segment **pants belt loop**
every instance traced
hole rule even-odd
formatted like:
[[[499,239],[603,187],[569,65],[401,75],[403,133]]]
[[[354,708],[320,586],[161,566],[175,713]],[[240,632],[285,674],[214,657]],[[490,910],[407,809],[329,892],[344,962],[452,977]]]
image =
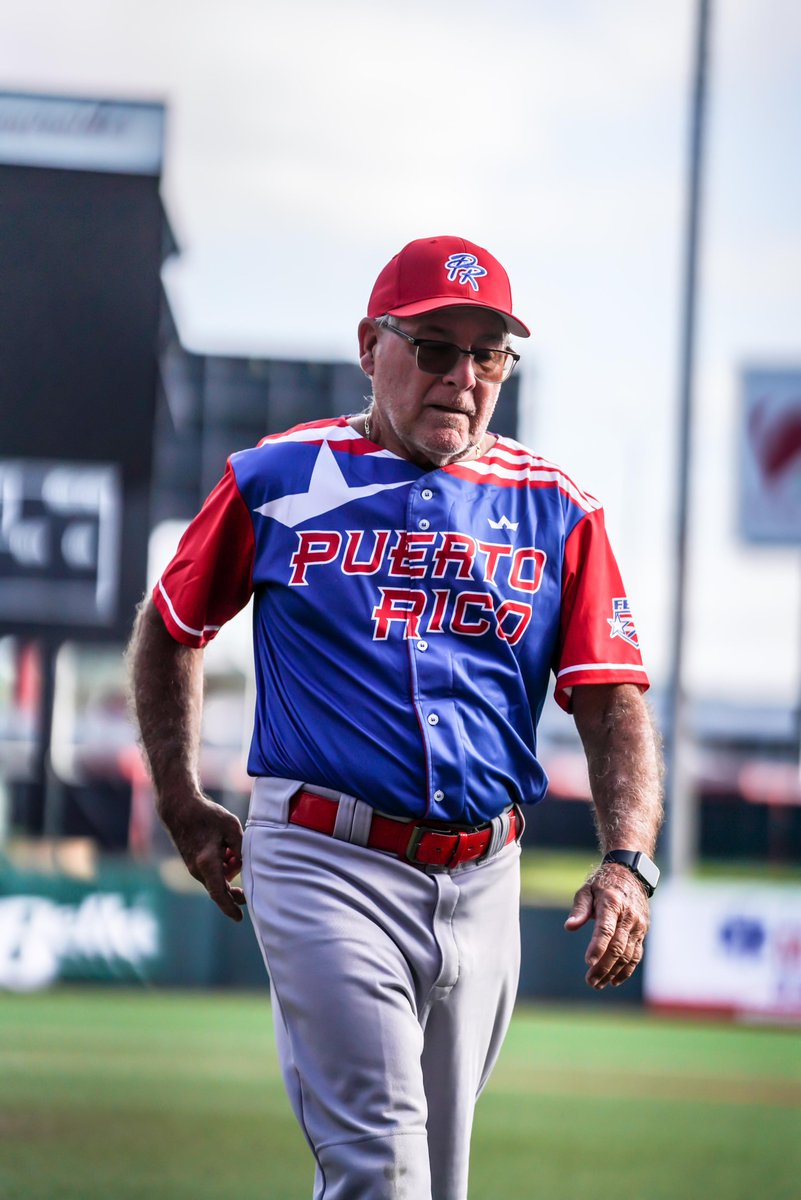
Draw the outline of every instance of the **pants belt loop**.
[[[354,797],[342,794],[339,798],[333,833],[333,837],[350,843],[354,809],[356,801]]]
[[[333,833],[335,838],[357,845],[366,846],[374,809],[371,806],[353,796],[342,793],[339,797],[339,803]]]
[[[513,810],[509,810],[492,819],[492,833],[485,857],[490,858],[500,851],[505,845],[509,833],[511,814]]]
[[[372,806],[361,800],[355,801],[350,841],[355,845],[366,846],[368,841],[372,821],[375,810]]]

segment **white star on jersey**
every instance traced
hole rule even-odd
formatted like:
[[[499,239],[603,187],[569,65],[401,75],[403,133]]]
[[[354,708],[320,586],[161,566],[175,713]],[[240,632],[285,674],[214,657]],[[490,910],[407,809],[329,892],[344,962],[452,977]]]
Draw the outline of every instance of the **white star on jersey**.
[[[323,441],[306,492],[290,494],[268,502],[253,510],[264,516],[271,517],[291,529],[305,521],[336,509],[354,500],[373,495],[381,491],[408,485],[409,480],[387,483],[380,483],[351,487],[343,475],[328,442]]]

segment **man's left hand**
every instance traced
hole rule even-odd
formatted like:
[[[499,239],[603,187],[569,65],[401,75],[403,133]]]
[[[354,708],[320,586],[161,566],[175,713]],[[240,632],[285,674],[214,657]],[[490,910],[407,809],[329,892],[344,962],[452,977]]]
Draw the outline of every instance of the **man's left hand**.
[[[631,976],[642,957],[644,940],[649,924],[649,905],[644,887],[626,867],[615,864],[602,864],[576,893],[572,909],[564,928],[574,932],[594,917],[595,928],[585,956],[589,969],[585,978],[588,985],[600,991],[609,984],[618,986]]]

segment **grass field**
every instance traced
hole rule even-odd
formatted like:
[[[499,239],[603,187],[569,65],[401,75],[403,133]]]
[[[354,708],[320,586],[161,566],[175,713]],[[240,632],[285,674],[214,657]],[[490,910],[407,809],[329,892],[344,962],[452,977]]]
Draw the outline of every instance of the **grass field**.
[[[283,1095],[275,1060],[267,1003],[256,995],[65,989],[25,996],[0,995],[0,1196],[5,1200],[213,1200],[309,1200],[312,1162]],[[801,1037],[794,1031],[672,1021],[644,1016],[523,1008],[514,1020],[500,1064],[478,1108],[473,1150],[471,1200],[599,1200],[796,1200],[801,1194]]]

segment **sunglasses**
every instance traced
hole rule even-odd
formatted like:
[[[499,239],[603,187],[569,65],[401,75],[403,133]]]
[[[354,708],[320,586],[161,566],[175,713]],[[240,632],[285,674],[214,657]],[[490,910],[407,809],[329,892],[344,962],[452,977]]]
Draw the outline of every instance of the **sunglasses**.
[[[499,383],[507,380],[520,358],[518,354],[508,350],[478,348],[474,349],[464,349],[451,342],[416,338],[405,333],[385,320],[380,322],[380,327],[389,330],[416,348],[416,366],[423,372],[439,376],[446,375],[455,367],[462,355],[469,355],[473,361],[473,369],[476,379],[484,382]]]

